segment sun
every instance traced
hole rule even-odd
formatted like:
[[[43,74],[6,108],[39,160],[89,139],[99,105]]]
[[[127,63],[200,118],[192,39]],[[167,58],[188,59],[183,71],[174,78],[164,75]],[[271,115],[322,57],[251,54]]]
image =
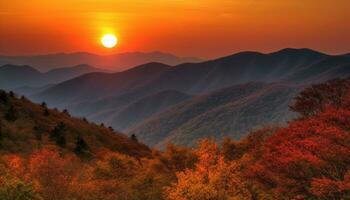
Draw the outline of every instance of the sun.
[[[118,41],[117,37],[113,34],[106,34],[101,38],[101,42],[103,46],[107,48],[111,48],[115,47],[118,42]]]

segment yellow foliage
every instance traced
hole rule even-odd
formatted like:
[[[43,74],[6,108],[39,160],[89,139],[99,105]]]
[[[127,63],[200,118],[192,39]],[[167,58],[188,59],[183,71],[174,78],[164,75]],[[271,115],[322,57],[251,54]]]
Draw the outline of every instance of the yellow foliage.
[[[201,141],[197,152],[199,160],[194,170],[188,169],[183,172],[177,172],[177,182],[171,186],[166,188],[165,193],[165,198],[169,200],[208,200],[251,199],[251,195],[247,188],[246,184],[240,176],[239,169],[239,165],[234,162],[226,163],[217,146],[215,143],[209,140]]]

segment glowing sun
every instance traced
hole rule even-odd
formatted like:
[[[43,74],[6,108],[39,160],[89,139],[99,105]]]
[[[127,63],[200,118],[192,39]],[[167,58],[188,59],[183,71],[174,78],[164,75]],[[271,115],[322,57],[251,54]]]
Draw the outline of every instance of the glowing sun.
[[[115,35],[111,34],[106,34],[101,38],[101,42],[103,46],[107,48],[111,48],[115,47],[118,41],[117,37]]]

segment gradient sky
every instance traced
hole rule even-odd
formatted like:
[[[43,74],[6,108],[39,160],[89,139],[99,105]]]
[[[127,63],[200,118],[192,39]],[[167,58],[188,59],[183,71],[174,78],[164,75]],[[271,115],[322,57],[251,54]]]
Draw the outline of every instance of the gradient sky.
[[[101,54],[106,54],[133,51],[161,51],[173,53],[182,56],[196,56],[204,58],[212,58],[245,50],[268,52],[287,47],[307,47],[333,54],[350,52],[350,0],[344,0],[65,0],[0,0],[0,54],[9,55],[43,54],[47,53],[86,51]],[[102,47],[99,41],[103,33],[115,33],[119,40],[118,47],[111,49],[106,49]]]

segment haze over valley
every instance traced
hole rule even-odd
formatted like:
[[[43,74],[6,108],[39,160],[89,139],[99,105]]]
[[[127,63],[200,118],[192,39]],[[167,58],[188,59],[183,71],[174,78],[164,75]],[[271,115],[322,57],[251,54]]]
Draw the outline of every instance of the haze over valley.
[[[317,83],[331,79],[348,77],[349,73],[350,58],[345,55],[334,56],[308,49],[297,49],[287,48],[276,52],[265,54],[257,52],[242,52],[208,61],[193,63],[186,63],[173,66],[156,62],[152,62],[136,66],[124,71],[114,73],[86,65],[79,65],[75,67],[57,69],[42,73],[29,66],[6,65],[0,68],[3,72],[3,88],[11,89],[26,96],[36,102],[46,102],[49,107],[69,110],[72,115],[86,118],[98,123],[103,123],[129,135],[134,134],[142,141],[149,145],[163,148],[168,142],[190,146],[194,145],[198,139],[212,137],[220,141],[225,136],[239,140],[251,131],[270,125],[282,125],[297,116],[288,109],[298,92],[312,83]],[[15,79],[22,76],[27,78]]]

